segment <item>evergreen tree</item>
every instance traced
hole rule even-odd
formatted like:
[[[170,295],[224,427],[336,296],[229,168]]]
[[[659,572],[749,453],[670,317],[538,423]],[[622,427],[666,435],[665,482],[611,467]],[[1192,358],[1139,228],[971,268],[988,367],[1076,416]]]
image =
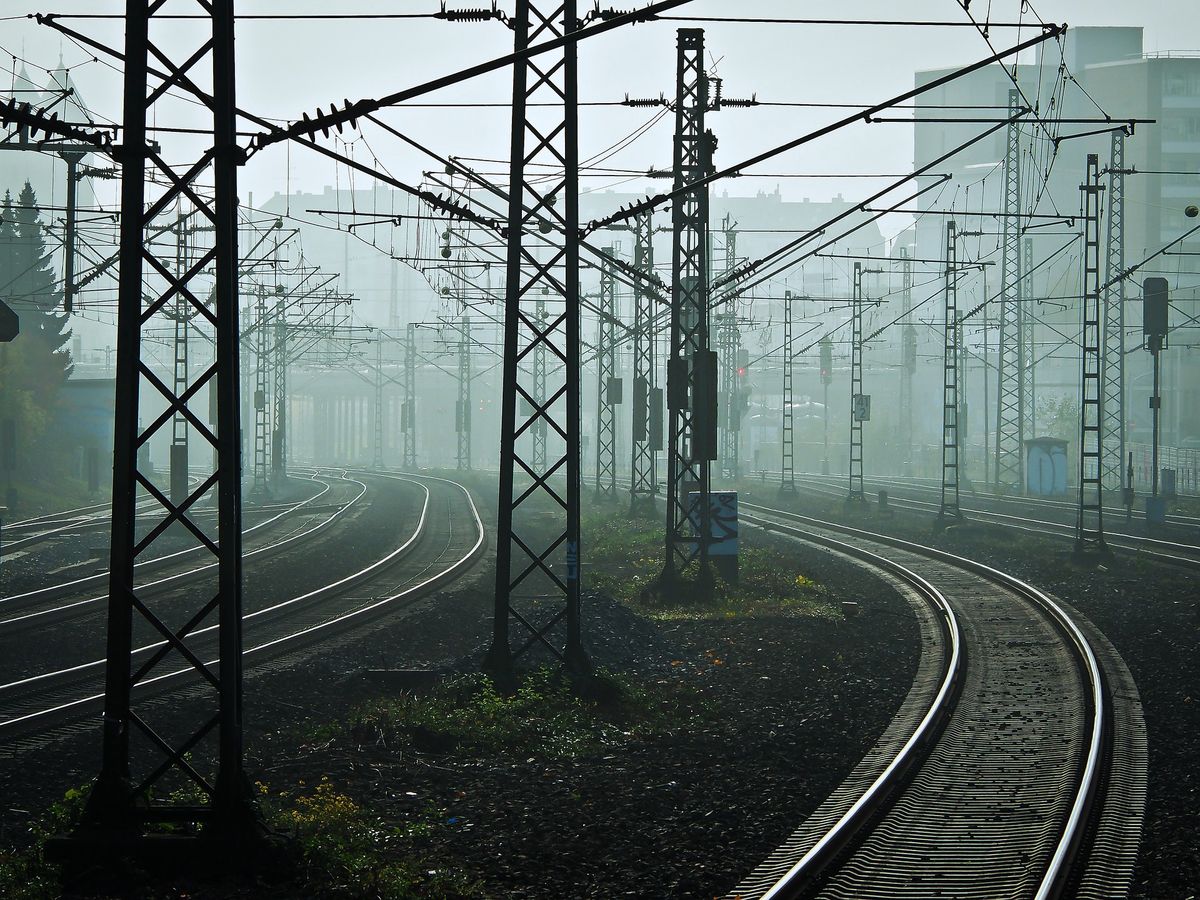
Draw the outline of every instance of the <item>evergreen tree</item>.
[[[69,376],[72,369],[69,350],[65,348],[72,334],[67,328],[68,315],[56,311],[63,301],[52,266],[52,256],[46,245],[36,194],[27,181],[13,210],[12,260],[11,273],[5,292],[21,317],[21,336],[30,380],[27,384],[38,401],[47,409],[53,404],[59,389]]]
[[[0,419],[12,421],[16,436],[18,469],[8,473],[9,485],[29,483],[30,479],[54,479],[65,462],[64,454],[47,431],[60,390],[73,369],[67,344],[71,336],[65,314],[56,311],[62,299],[53,270],[51,253],[47,247],[36,196],[30,184],[26,183],[15,204],[7,190],[0,213],[0,297],[20,316],[20,333],[14,341],[0,347]]]

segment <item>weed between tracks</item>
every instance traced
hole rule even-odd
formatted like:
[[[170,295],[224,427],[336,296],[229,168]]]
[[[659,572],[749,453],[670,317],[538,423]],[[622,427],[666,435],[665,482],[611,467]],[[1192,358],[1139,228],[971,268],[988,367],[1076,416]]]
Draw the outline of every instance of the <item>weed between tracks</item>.
[[[119,897],[188,898],[192,900],[263,897],[353,900],[419,900],[423,898],[469,898],[481,896],[477,883],[465,875],[423,857],[423,846],[445,822],[445,811],[432,807],[410,817],[402,827],[391,826],[322,779],[312,791],[286,791],[274,794],[263,783],[256,784],[260,808],[269,829],[288,838],[288,871],[292,874],[286,882],[266,884],[256,879],[239,879],[234,876],[211,879],[170,879],[130,870],[121,877]],[[86,788],[70,790],[32,825],[25,847],[0,849],[0,896],[9,900],[53,900],[62,896],[60,868],[46,859],[44,848],[48,838],[70,832],[80,820],[88,792]],[[94,894],[81,887],[70,896],[106,898],[118,896],[106,888]],[[195,802],[195,797],[171,796],[171,802]]]
[[[485,756],[506,753],[550,759],[567,759],[598,753],[633,739],[643,740],[671,733],[712,714],[710,708],[697,691],[675,683],[657,682],[643,686],[624,676],[602,671],[584,679],[572,680],[557,669],[544,666],[524,675],[512,695],[501,694],[487,677],[479,673],[453,679],[427,695],[406,694],[369,701],[357,709],[343,727],[355,743],[393,747],[409,745],[426,752]]]
[[[716,576],[712,598],[701,598],[698,594],[688,597],[664,598],[653,595],[652,589],[663,568],[663,537],[660,523],[609,516],[590,516],[583,522],[587,558],[590,562],[588,585],[608,594],[655,620],[734,618],[759,615],[781,615],[835,619],[841,617],[840,609],[824,587],[803,573],[790,556],[772,546],[752,546],[745,535],[740,541],[738,582],[733,583]]]

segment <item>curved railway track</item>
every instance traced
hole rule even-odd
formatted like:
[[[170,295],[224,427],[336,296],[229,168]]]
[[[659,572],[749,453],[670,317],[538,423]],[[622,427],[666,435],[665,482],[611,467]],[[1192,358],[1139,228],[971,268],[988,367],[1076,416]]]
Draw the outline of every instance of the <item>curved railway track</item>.
[[[103,503],[69,509],[8,523],[3,526],[3,551],[5,555],[26,550],[32,546],[59,539],[74,537],[81,533],[94,529],[106,528],[110,525],[111,504]],[[152,510],[158,506],[157,501],[146,499],[138,503],[137,510]],[[189,475],[188,484],[194,488],[201,479]]]
[[[1120,658],[1100,634],[1051,597],[1001,571],[918,544],[743,502],[742,521],[840,553],[875,571],[901,589],[915,607],[927,638],[913,688],[895,720],[850,777],[782,846],[739,884],[729,897],[749,898],[1029,898],[1122,896],[1128,888],[1138,844],[1146,781],[1145,735],[1136,690]]]
[[[1106,541],[1110,548],[1137,554],[1141,557],[1178,566],[1200,569],[1200,544],[1169,540],[1130,533],[1122,529],[1119,523],[1107,530]],[[1075,527],[1073,523],[1043,519],[971,506],[972,499],[965,495],[960,502],[961,512],[973,521],[990,524],[1064,541],[1075,541]],[[941,503],[908,497],[897,497],[889,491],[888,505],[907,511],[936,516]],[[798,488],[835,499],[844,498],[845,492],[830,484],[828,480],[797,476]],[[1035,507],[1044,501],[1027,501]],[[1181,516],[1179,525],[1185,525]]]
[[[244,558],[266,557],[312,539],[350,511],[366,494],[366,485],[347,477],[344,472],[333,475],[314,474],[310,477],[322,487],[316,494],[293,503],[271,507],[269,517],[243,530],[243,537],[248,539]],[[100,571],[83,577],[65,580],[0,598],[0,637],[15,630],[35,627],[94,612],[106,598],[107,571]],[[155,572],[169,572],[143,584],[144,588],[156,593],[194,581],[215,568],[215,563],[192,564],[193,557],[212,559],[201,547],[197,546],[144,560],[134,566],[139,575]],[[330,495],[345,493],[345,499],[332,499]]]
[[[413,526],[397,536],[397,544],[387,554],[355,572],[294,596],[280,599],[243,616],[244,642],[243,661],[250,667],[322,643],[370,621],[465,573],[486,549],[486,533],[469,491],[457,483],[429,477],[371,473],[371,477],[409,483],[423,494]],[[100,708],[103,697],[104,659],[93,660],[0,684],[0,757],[27,751],[59,727],[71,728]],[[193,668],[181,664],[156,667],[162,673],[138,682],[136,690],[144,694],[166,694],[188,689],[200,681]],[[193,631],[188,638],[193,653],[208,665],[215,665],[216,628],[212,626]],[[164,642],[154,640],[135,649],[131,665],[136,669],[152,660],[162,661],[168,655]]]

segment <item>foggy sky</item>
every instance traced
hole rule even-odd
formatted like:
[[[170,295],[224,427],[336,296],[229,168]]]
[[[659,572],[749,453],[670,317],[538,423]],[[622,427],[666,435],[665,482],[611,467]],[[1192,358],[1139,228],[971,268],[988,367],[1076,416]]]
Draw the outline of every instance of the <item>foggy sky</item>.
[[[298,21],[241,21],[238,32],[238,104],[249,111],[284,121],[343,100],[379,96],[511,51],[511,32],[498,23],[448,23],[436,20]],[[980,35],[965,28],[909,28],[703,23],[710,59],[725,82],[725,96],[787,102],[874,103],[910,88],[915,70],[967,64],[989,54]],[[912,164],[912,128],[895,125],[853,126],[759,168],[763,176],[729,182],[730,194],[746,195],[780,185],[785,199],[863,196],[873,183],[858,179],[776,179],[774,173],[908,172]],[[580,101],[608,101],[673,93],[675,30],[691,23],[670,21],[625,28],[581,44]],[[119,120],[119,71],[88,61],[88,55],[50,29],[19,17],[36,12],[122,12],[123,2],[1,0],[0,46],[37,64],[55,66],[60,52],[96,114]],[[1143,25],[1145,50],[1200,50],[1200,17],[1195,0],[1163,0],[1137,5],[1111,0],[1042,0],[1033,6],[1043,19],[1077,25]],[[508,109],[436,109],[412,107],[385,112],[386,121],[442,154],[500,159],[507,155]],[[709,120],[719,138],[718,165],[732,163],[840,117],[846,110],[763,108],[724,111]],[[734,3],[698,0],[674,12],[679,15],[801,16],[893,19],[901,8],[911,18],[967,21],[957,1],[806,3],[778,0]],[[302,148],[278,146],[257,156],[241,173],[241,195],[260,204],[277,191],[317,191],[340,182],[333,164]],[[588,158],[650,120],[654,110],[595,107],[581,110],[582,158]],[[437,10],[436,0],[331,4],[320,0],[241,0],[238,13],[321,12],[423,12]],[[414,185],[433,162],[376,131],[353,146],[355,157],[372,164],[374,156],[395,176]],[[671,121],[668,115],[640,140],[604,164],[633,169],[669,166]],[[512,82],[506,70],[430,96],[432,102],[507,102]],[[73,20],[70,25],[120,49],[123,40],[119,21]],[[617,177],[585,180],[584,189],[646,190],[652,183]],[[1015,0],[990,3],[992,20],[1016,20],[1020,4]],[[991,36],[997,48],[1015,43],[1016,29],[996,29]],[[198,125],[194,109],[181,104],[173,111],[179,124]],[[161,34],[182,37],[199,22],[168,23]],[[167,10],[191,13],[195,3],[173,0]],[[883,230],[890,235],[906,224],[906,217],[893,217]],[[982,19],[990,4],[976,1],[972,11]],[[1110,110],[1115,116],[1139,114],[1138,110]],[[368,189],[369,181],[359,176],[354,186]],[[498,171],[504,167],[480,163],[482,170]],[[476,0],[451,7],[484,5]]]

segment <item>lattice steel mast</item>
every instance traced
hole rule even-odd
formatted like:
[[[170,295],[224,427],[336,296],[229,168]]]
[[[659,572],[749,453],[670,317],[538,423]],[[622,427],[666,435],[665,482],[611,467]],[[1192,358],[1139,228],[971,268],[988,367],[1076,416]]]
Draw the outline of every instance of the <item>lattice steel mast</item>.
[[[960,438],[959,429],[959,321],[957,299],[957,231],[955,221],[951,220],[946,224],[944,310],[942,466],[940,508],[937,519],[938,526],[944,526],[949,518],[961,522],[962,515],[959,503],[960,480],[959,471]]]
[[[782,416],[781,439],[781,482],[779,492],[781,496],[796,496],[794,455],[793,362],[792,344],[793,340],[793,298],[790,291],[786,291],[784,305],[784,335],[782,359]]]
[[[1001,245],[1001,281],[997,360],[998,373],[996,451],[993,485],[1000,490],[1009,490],[1022,484],[1023,411],[1022,372],[1025,364],[1023,343],[1021,339],[1022,299],[1020,196],[1020,130],[1016,118],[1021,109],[1019,90],[1008,91],[1008,124],[1006,128]]]
[[[863,416],[861,410],[863,391],[863,320],[862,263],[854,262],[852,293],[852,350],[850,391],[851,395],[849,449],[849,486],[848,501],[865,501],[863,481]]]
[[[912,308],[912,261],[907,248],[900,248],[902,279],[902,307],[905,323],[901,332],[901,376],[899,397],[902,434],[901,444],[904,449],[903,475],[911,476],[913,469],[913,385],[917,362],[917,339],[916,330],[909,319]]]
[[[533,404],[527,404],[527,414],[532,415],[534,410],[546,399],[548,369],[547,362],[547,352],[544,344],[538,343],[533,352]],[[548,432],[545,419],[537,418],[531,426],[532,454],[532,465],[537,472],[545,469]],[[547,308],[545,296],[539,296],[535,303],[535,321],[539,330],[545,330],[547,321]]]
[[[375,330],[375,367],[372,399],[373,407],[372,411],[373,451],[372,467],[377,470],[382,469],[384,461],[384,405],[383,346],[384,332],[380,329]]]
[[[280,295],[276,302],[274,310],[274,339],[273,343],[274,369],[274,401],[272,408],[274,417],[271,442],[272,452],[272,478],[276,488],[281,487],[287,476],[288,452],[287,446],[288,412],[288,350],[287,295]]]
[[[721,404],[724,413],[719,458],[722,478],[735,480],[739,473],[739,463],[741,412],[738,391],[739,382],[737,372],[739,365],[740,333],[735,302],[726,305],[726,311],[717,315],[720,372]],[[728,278],[737,265],[737,237],[736,224],[728,213],[721,224],[724,237],[724,264],[723,275]]]
[[[705,114],[709,106],[709,82],[704,66],[704,32],[699,29],[680,29],[678,36],[675,145],[673,156],[674,190],[680,193],[673,207],[673,275],[667,385],[669,407],[666,540],[663,585],[667,590],[695,562],[702,582],[712,577],[708,564],[710,465],[716,454],[715,417],[716,362],[708,341],[708,259],[709,193],[706,185],[689,191],[686,186],[710,173],[715,139],[705,127]],[[695,517],[690,505],[695,493]]]
[[[189,321],[195,314],[183,293],[179,292],[176,296],[169,315],[174,324],[173,392],[177,397],[185,393],[190,383],[189,370]],[[185,503],[189,492],[189,429],[187,417],[177,410],[172,418],[172,436],[170,448],[170,490],[171,502],[177,506]],[[175,223],[176,239],[176,278],[183,278],[188,269],[189,250],[187,241],[188,231],[185,225],[186,217],[180,212]]]
[[[417,427],[416,422],[416,387],[415,383],[417,347],[415,323],[407,323],[404,359],[403,395],[401,415],[403,442],[402,464],[405,469],[411,471],[417,467],[416,450]]]
[[[121,155],[121,215],[114,459],[102,769],[89,799],[83,826],[104,840],[119,841],[149,825],[185,819],[202,822],[210,836],[241,842],[253,836],[254,804],[243,770],[242,687],[242,598],[238,346],[237,167],[244,157],[235,139],[234,0],[197,1],[195,12],[206,24],[194,49],[152,43],[149,30],[163,4],[128,0],[125,21],[123,145]],[[183,625],[169,626],[154,610],[135,574],[134,563],[173,523],[180,522],[215,560],[213,588]],[[165,160],[176,154],[148,145],[147,125],[167,91],[148,91],[150,53],[180,81],[201,77],[204,61],[211,65],[212,89],[211,118],[211,146],[200,156],[174,167]],[[213,336],[215,359],[181,395],[155,377],[140,338],[148,320],[182,292]],[[172,502],[138,466],[138,450],[179,412],[214,450],[214,465],[181,505]],[[157,256],[145,233],[160,214],[184,197],[215,227],[214,248],[200,255],[181,277]],[[146,695],[133,693],[134,687],[181,664],[194,670],[204,690],[172,705],[172,723],[156,729]],[[163,793],[153,791],[172,772],[197,786],[205,799],[200,806],[181,811],[160,806]],[[216,615],[218,666],[203,663],[188,641]],[[166,644],[153,654],[134,653],[134,615],[159,634]],[[167,408],[143,430],[137,421],[142,384],[161,397]],[[216,434],[188,405],[205,386],[216,390]],[[196,502],[216,489],[216,536],[189,516]],[[210,782],[190,756],[203,752],[210,736],[216,744],[216,778]],[[139,487],[157,502],[163,515],[150,526],[147,513],[136,509]],[[216,267],[211,307],[199,297],[199,272]],[[157,764],[130,750],[135,733],[161,758]],[[215,182],[211,201],[197,179],[210,170]],[[148,202],[147,185],[165,183],[162,193]]]
[[[270,330],[268,326],[266,285],[259,284],[255,293],[254,320],[254,367],[255,386],[253,396],[253,468],[252,495],[269,493],[268,459],[269,455],[269,430],[270,418],[269,399],[271,399],[270,378],[272,363],[270,356]]]
[[[647,278],[635,280],[633,354],[631,512],[653,514],[658,489],[656,459],[662,443],[662,396],[657,384],[655,349],[658,338],[654,295],[649,288],[649,280],[654,274],[653,234],[652,213],[644,210],[633,221],[634,247],[633,266]]]
[[[458,348],[458,395],[456,405],[456,428],[457,438],[456,463],[458,471],[467,471],[471,469],[472,421],[472,360],[471,343],[472,337],[471,322],[468,314],[464,313],[460,316]]]
[[[1100,183],[1097,154],[1087,154],[1086,183],[1080,185],[1084,226],[1084,244],[1082,274],[1081,390],[1079,461],[1079,499],[1076,529],[1076,553],[1094,550],[1107,553],[1103,521],[1103,492],[1101,462],[1103,455],[1103,388],[1100,280],[1100,209],[1103,187]]]
[[[514,658],[535,644],[541,644],[575,671],[591,667],[583,647],[580,620],[580,328],[578,180],[579,176],[577,50],[570,42],[558,50],[514,61],[507,256],[495,601],[493,640],[485,665],[500,678],[510,674]],[[576,1],[518,0],[512,24],[517,53],[538,42],[567,36],[580,28]],[[557,363],[553,384],[539,397],[522,363],[541,345]],[[540,422],[548,427],[547,460],[538,468],[520,456],[521,438]],[[538,295],[543,295],[549,311],[544,323],[533,316]],[[510,627],[514,622],[527,638],[514,649],[510,643]],[[562,642],[551,640],[558,624],[566,626]],[[523,514],[536,512],[536,525]],[[525,240],[537,231],[542,241]]]
[[[617,246],[609,246],[602,249],[603,258],[600,265],[600,286],[597,351],[596,355],[598,379],[597,383],[596,456],[595,487],[598,498],[615,500],[617,495],[616,466],[616,393],[619,389],[616,383],[616,340],[615,325],[617,313],[617,283],[615,269],[610,260],[616,257]]]
[[[1124,279],[1119,276],[1125,271],[1124,250],[1125,142],[1126,134],[1123,129],[1111,133],[1110,158],[1108,170],[1107,240],[1103,303],[1103,340],[1101,352],[1103,371],[1103,397],[1102,414],[1105,439],[1101,461],[1104,488],[1117,490],[1124,484],[1125,452],[1124,376],[1125,343],[1124,318]]]
[[[1036,390],[1036,324],[1037,320],[1033,310],[1035,293],[1033,287],[1034,264],[1033,239],[1027,236],[1023,241],[1022,252],[1023,257],[1022,272],[1026,274],[1023,280],[1021,311],[1022,346],[1025,356],[1021,370],[1023,403],[1022,408],[1023,422],[1022,433],[1030,438],[1037,437]]]

